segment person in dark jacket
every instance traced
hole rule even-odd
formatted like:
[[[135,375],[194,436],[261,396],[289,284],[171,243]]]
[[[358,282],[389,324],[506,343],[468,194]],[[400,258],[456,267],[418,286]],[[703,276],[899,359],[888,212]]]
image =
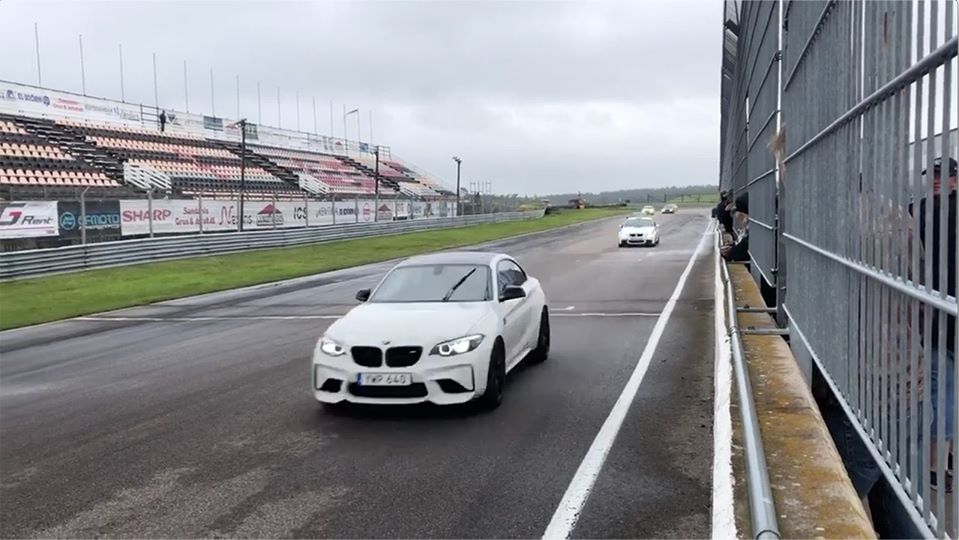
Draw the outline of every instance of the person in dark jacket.
[[[716,206],[711,209],[711,217],[715,219],[718,218],[719,210],[723,205],[726,198],[726,190],[721,190],[719,196],[719,201]]]
[[[733,219],[729,207],[731,203],[731,193],[723,192],[721,200],[716,209],[716,217],[724,229],[727,234],[733,234]]]
[[[739,230],[736,243],[722,247],[720,252],[724,259],[728,261],[743,262],[749,262],[748,215],[748,193],[743,194],[735,200],[735,216],[730,215],[730,227],[735,233],[738,228]]]
[[[936,158],[933,163],[933,192],[920,200],[917,221],[923,257],[931,257],[932,277],[931,283],[924,283],[925,275],[921,271],[918,281],[931,290],[941,291],[940,262],[945,255],[945,281],[946,294],[955,297],[957,276],[956,258],[957,210],[957,163],[955,159],[949,159],[947,186],[942,185],[942,158]],[[930,468],[935,472],[936,464],[936,447],[941,441],[948,445],[947,455],[954,451],[956,399],[955,374],[956,336],[956,316],[946,315],[945,349],[940,346],[940,324],[941,314],[935,309],[931,319],[931,335],[922,337],[924,342],[928,339],[931,348],[929,389],[932,409],[930,432],[932,438],[930,448]],[[945,377],[945,411],[939,411],[938,381],[940,377]],[[942,212],[946,212],[946,225],[945,253],[942,253],[942,233],[940,221]],[[938,415],[944,415],[945,433],[938,433]],[[936,473],[932,471],[931,484],[936,487],[939,482]],[[945,481],[947,493],[952,486],[948,473]],[[928,231],[926,225],[927,217],[931,217],[932,230]],[[940,372],[940,359],[943,355],[945,373]],[[909,205],[909,213],[914,216],[914,204]],[[921,312],[919,330],[924,331]],[[926,215],[931,206],[931,216]],[[927,235],[931,232],[927,243]]]

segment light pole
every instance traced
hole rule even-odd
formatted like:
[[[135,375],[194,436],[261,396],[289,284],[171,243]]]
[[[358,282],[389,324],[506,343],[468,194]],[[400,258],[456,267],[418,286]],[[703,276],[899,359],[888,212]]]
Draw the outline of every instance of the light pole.
[[[454,155],[452,159],[456,162],[457,171],[456,178],[456,215],[457,217],[461,215],[460,200],[460,178],[461,158]]]
[[[239,208],[239,214],[238,231],[243,232],[244,218],[245,186],[246,181],[245,174],[246,148],[246,119],[241,119],[236,123],[240,125],[241,133],[241,176]]]
[[[379,199],[379,186],[380,182],[379,175],[379,150],[378,146],[374,148],[375,162],[375,168],[374,179],[375,183],[374,222],[378,221],[379,205],[378,203]]]
[[[346,154],[349,155],[349,141],[347,131],[347,117],[352,114],[358,114],[359,112],[358,108],[355,108],[349,111],[344,110],[346,109],[344,104],[343,124],[344,130],[344,138]],[[358,143],[358,149],[359,147],[359,141]]]

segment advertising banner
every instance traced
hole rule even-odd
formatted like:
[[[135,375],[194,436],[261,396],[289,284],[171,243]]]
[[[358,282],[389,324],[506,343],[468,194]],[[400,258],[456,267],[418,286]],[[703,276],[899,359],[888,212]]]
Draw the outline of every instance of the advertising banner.
[[[302,201],[296,202],[279,202],[275,203],[259,201],[255,202],[246,201],[244,211],[245,217],[244,230],[301,227],[306,227],[307,207]]]
[[[412,205],[412,214],[414,218],[421,218],[426,217],[426,203],[419,201],[415,201]]]
[[[180,132],[197,134],[201,134],[205,135],[204,128],[204,116],[195,114],[171,111],[166,111],[167,119],[167,131],[174,132]]]
[[[153,200],[152,212],[148,200],[120,200],[120,217],[121,229],[124,236],[149,234],[151,218],[153,234],[196,233],[202,232],[221,231],[234,231],[238,229],[239,201],[162,200]],[[246,201],[244,207],[244,230],[303,227],[307,224],[307,205],[301,202]],[[310,225],[323,223],[322,219],[310,217]],[[327,220],[332,224],[332,215]]]
[[[200,232],[200,219],[201,211],[197,200],[172,200],[158,199],[151,202],[147,200],[120,200],[121,227],[122,235],[143,235],[150,234],[152,225],[152,233],[157,234],[184,233],[193,233]],[[204,230],[213,230],[219,222],[224,230],[229,227],[229,222],[224,222],[216,216],[210,214],[210,209],[205,207],[203,214],[210,223],[204,223]],[[235,229],[235,217],[233,227]]]
[[[156,127],[156,116],[160,112],[153,107],[64,92],[10,82],[0,81],[0,112],[23,115],[53,118],[72,118],[109,123]],[[263,144],[300,149],[324,153],[345,154],[348,148],[342,139],[259,125],[247,124],[247,139]],[[166,130],[175,133],[187,133],[220,140],[240,141],[240,133],[235,121],[224,118],[171,110],[164,110],[167,119]],[[369,152],[371,146],[354,142],[349,147],[350,152]]]
[[[319,202],[317,201],[310,201],[309,206],[310,215],[309,220],[309,226],[329,225],[333,224],[333,206],[332,202],[326,201]]]
[[[85,224],[87,239],[95,241],[100,238],[108,238],[120,235],[121,230],[120,223],[120,206],[119,201],[88,201],[85,206]],[[60,238],[81,238],[81,204],[77,201],[57,202]]]
[[[412,205],[410,201],[406,200],[395,200],[395,217],[398,219],[410,219],[412,214]]]
[[[349,199],[345,200],[336,200],[334,204],[335,223],[339,224],[350,223],[354,223],[358,221],[357,217],[358,213],[358,201],[353,199]]]
[[[56,201],[39,201],[37,202],[22,202],[0,203],[0,239],[5,239],[56,236],[59,234],[57,207]]]
[[[379,206],[377,210],[377,219],[380,221],[391,221],[393,218],[394,209],[393,204],[394,201],[380,201]]]
[[[221,118],[208,116],[203,116],[203,125],[204,129],[209,130],[221,132],[223,131],[223,121]]]
[[[376,204],[375,200],[370,199],[368,200],[358,200],[358,214],[357,212],[358,222],[363,223],[373,222],[375,220],[374,213]]]
[[[69,117],[114,123],[119,122],[139,125],[143,122],[139,105],[116,102],[109,100],[34,87],[10,82],[0,82],[0,110],[14,114],[60,118]]]

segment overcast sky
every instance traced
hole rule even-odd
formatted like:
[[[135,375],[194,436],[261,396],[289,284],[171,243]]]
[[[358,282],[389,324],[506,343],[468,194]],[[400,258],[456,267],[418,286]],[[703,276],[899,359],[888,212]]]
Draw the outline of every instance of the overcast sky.
[[[160,107],[185,109],[183,61],[188,63],[189,111],[236,117],[236,75],[240,77],[240,114],[258,121],[257,81],[261,82],[262,124],[277,125],[277,88],[281,89],[281,127],[297,127],[295,92],[300,94],[300,129],[313,131],[313,96],[317,104],[317,131],[330,134],[330,100],[334,101],[334,135],[343,136],[342,106],[361,109],[361,136],[368,141],[373,111],[373,143],[389,145],[393,153],[451,182],[455,181],[454,154],[463,157],[463,181],[491,180],[495,192],[531,194],[714,183],[718,168],[721,1],[636,0],[616,2],[529,2],[379,1],[305,2],[113,2],[0,0],[0,79],[37,84],[33,22],[38,23],[43,87],[80,92],[81,86],[78,35],[83,34],[87,94],[120,98],[119,43],[122,47],[126,100],[153,104],[152,52],[157,54]],[[349,138],[356,139],[356,115],[348,122]],[[215,102],[211,103],[210,67],[214,70]]]

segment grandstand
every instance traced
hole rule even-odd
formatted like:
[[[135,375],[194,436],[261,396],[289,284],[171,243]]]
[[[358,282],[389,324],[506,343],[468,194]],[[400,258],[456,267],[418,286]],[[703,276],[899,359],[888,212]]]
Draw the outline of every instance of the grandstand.
[[[268,146],[252,145],[247,147],[256,155],[267,159],[298,176],[305,176],[321,185],[324,193],[359,195],[371,194],[375,193],[374,175],[366,172],[350,164],[347,160],[336,156],[307,151],[286,149]],[[395,193],[396,189],[395,183],[381,175],[381,189],[387,194]]]
[[[352,155],[342,155],[350,145],[342,140],[328,146],[329,153],[302,148],[304,141],[316,141],[315,135],[295,132],[278,137],[247,141],[245,161],[240,142],[225,135],[226,130],[215,133],[173,125],[162,131],[152,114],[137,114],[138,122],[130,122],[128,116],[114,121],[47,109],[38,112],[10,107],[11,97],[0,101],[0,200],[73,197],[81,190],[95,188],[99,198],[121,198],[150,191],[173,197],[235,198],[241,189],[241,164],[245,165],[245,192],[251,199],[289,199],[367,196],[378,191],[381,197],[427,200],[447,199],[454,195],[425,174],[419,174],[393,157],[379,161],[379,191],[376,187],[375,158],[364,143]],[[84,96],[91,111],[102,111],[114,102]],[[198,124],[204,129],[209,118],[221,127],[225,120],[204,116]],[[52,99],[68,94],[29,87],[34,92],[48,92]],[[170,118],[189,116],[171,112]],[[259,126],[261,132],[273,129]],[[138,106],[141,111],[150,107]]]
[[[41,121],[35,122],[30,119],[0,115],[0,186],[15,186],[19,188],[43,187],[60,188],[67,187],[84,188],[89,187],[120,188],[122,183],[113,175],[109,174],[112,163],[102,162],[65,140],[50,136],[42,127],[49,123]]]

